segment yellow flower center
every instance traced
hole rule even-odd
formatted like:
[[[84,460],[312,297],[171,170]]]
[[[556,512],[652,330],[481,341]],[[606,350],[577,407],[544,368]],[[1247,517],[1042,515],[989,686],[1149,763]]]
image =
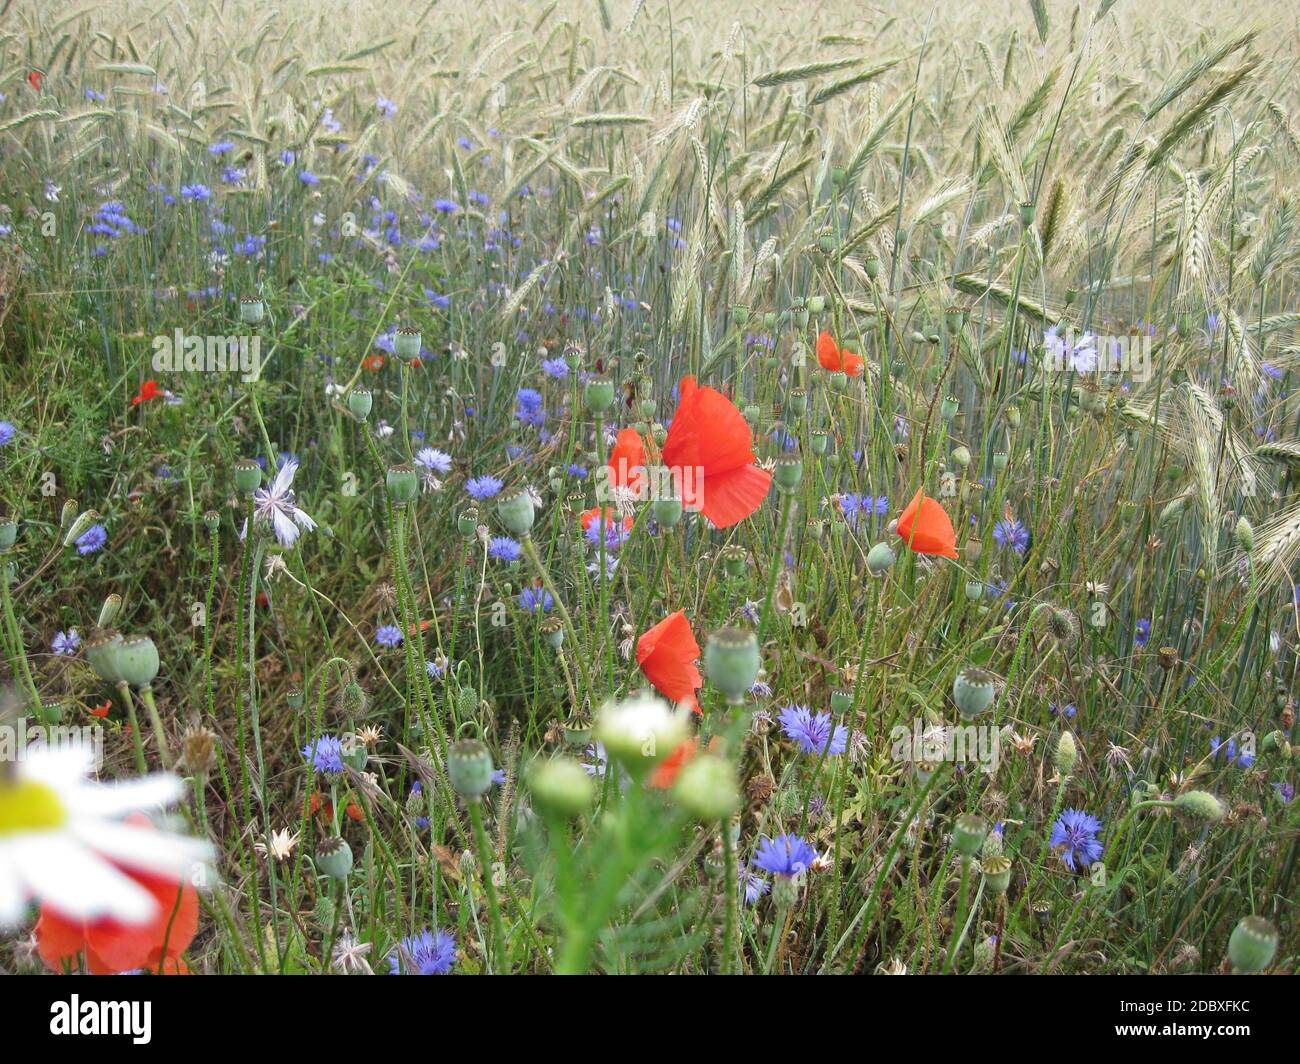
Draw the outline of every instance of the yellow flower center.
[[[50,786],[33,781],[19,781],[13,784],[0,783],[0,838],[5,835],[57,829],[66,821],[66,811],[57,794]]]

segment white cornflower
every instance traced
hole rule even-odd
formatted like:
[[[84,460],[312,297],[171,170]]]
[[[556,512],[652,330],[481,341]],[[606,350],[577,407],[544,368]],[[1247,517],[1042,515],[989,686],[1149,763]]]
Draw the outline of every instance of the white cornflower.
[[[300,528],[309,531],[316,529],[316,522],[296,505],[292,485],[298,465],[297,459],[290,459],[284,462],[270,488],[259,488],[254,494],[254,521],[268,522],[272,524],[276,537],[284,547],[292,547],[300,533]]]
[[[153,894],[131,878],[124,868],[182,882],[203,883],[212,858],[211,847],[201,840],[123,822],[128,814],[161,808],[180,799],[184,788],[180,778],[167,774],[103,785],[86,777],[95,764],[92,750],[86,745],[77,743],[27,749],[25,759],[0,766],[0,928],[19,924],[32,900],[44,901],[70,921],[116,920],[128,924],[141,924],[155,917],[158,903]]]

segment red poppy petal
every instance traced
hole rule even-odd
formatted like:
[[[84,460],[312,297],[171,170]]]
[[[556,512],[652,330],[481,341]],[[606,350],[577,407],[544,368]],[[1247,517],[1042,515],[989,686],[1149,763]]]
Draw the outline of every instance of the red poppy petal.
[[[771,473],[753,464],[718,475],[707,471],[701,489],[701,511],[717,528],[728,528],[749,516],[761,505],[768,495],[772,479]]]

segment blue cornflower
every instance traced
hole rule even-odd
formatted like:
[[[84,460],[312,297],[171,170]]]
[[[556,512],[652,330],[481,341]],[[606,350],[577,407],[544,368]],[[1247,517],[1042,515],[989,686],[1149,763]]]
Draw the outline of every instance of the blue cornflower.
[[[497,478],[489,475],[470,479],[466,484],[466,491],[477,500],[481,500],[493,497],[499,493],[503,486],[503,482]]]
[[[211,198],[211,191],[206,185],[199,183],[182,185],[180,189],[182,198],[193,202],[206,201]]]
[[[1027,528],[1018,520],[1004,519],[996,523],[993,530],[993,538],[1000,545],[1005,547],[1009,546],[1019,554],[1023,554],[1028,549],[1030,542],[1030,534]]]
[[[738,873],[738,883],[743,895],[745,903],[749,905],[754,904],[770,891],[770,883],[759,875],[744,865],[743,862],[739,862]]]
[[[343,774],[344,767],[341,757],[341,742],[337,736],[323,735],[313,743],[309,743],[302,748],[301,752],[316,772],[327,774]]]
[[[106,530],[99,524],[94,524],[75,541],[79,554],[83,556],[90,555],[102,549],[107,540]]]
[[[598,515],[595,519],[590,521],[584,532],[585,538],[593,545],[599,548],[601,541],[602,528],[604,532],[605,547],[606,551],[617,551],[625,544],[630,535],[629,531],[622,520],[607,521],[603,515]]]
[[[376,631],[375,640],[378,645],[389,648],[395,647],[403,643],[403,635],[401,629],[394,625],[382,625]]]
[[[541,364],[542,371],[555,380],[563,380],[567,378],[569,371],[568,363],[561,357],[543,360]]]
[[[310,186],[317,186],[320,182],[320,178],[312,172],[308,170],[301,170],[298,175],[299,180],[303,185]]]
[[[0,420],[0,446],[6,446],[11,442],[15,434],[16,430],[14,425],[7,421]]]
[[[455,962],[456,944],[454,936],[447,932],[435,929],[433,931],[423,930],[418,934],[404,938],[389,956],[390,974],[439,975],[446,974]]]
[[[546,414],[543,408],[543,399],[540,393],[531,388],[521,388],[517,393],[516,399],[518,404],[515,414],[516,418],[528,425],[540,428],[545,422]]]
[[[801,837],[793,834],[782,834],[775,839],[761,838],[751,863],[762,870],[778,876],[795,877],[805,872],[817,857],[816,852],[810,844]]]
[[[1148,642],[1151,624],[1151,620],[1143,618],[1138,620],[1135,627],[1134,640],[1135,644],[1140,647],[1146,646]]]
[[[452,460],[449,455],[433,447],[424,447],[417,452],[414,459],[416,463],[435,473],[446,474],[451,470]]]
[[[541,588],[533,587],[525,587],[520,593],[518,598],[520,606],[530,613],[547,612],[553,607],[554,601],[550,593]]]
[[[1230,765],[1235,764],[1243,768],[1249,768],[1255,763],[1255,756],[1244,749],[1239,751],[1235,737],[1229,737],[1225,742],[1217,735],[1211,738],[1211,756],[1216,759],[1222,756]]]
[[[522,551],[519,543],[510,537],[498,536],[491,539],[489,547],[489,556],[495,559],[507,562],[517,561],[521,556]]]
[[[81,642],[81,638],[75,629],[71,629],[66,632],[60,630],[51,642],[51,649],[57,656],[71,656],[76,654]]]
[[[1049,842],[1050,846],[1058,852],[1066,866],[1072,871],[1088,867],[1100,859],[1103,853],[1103,846],[1097,837],[1102,828],[1102,823],[1094,817],[1078,809],[1068,809],[1063,812],[1054,825]]]
[[[1290,783],[1282,782],[1273,784],[1280,800],[1284,804],[1289,804],[1294,799],[1295,793],[1295,789]]]
[[[234,149],[235,145],[233,141],[217,141],[208,146],[208,149],[211,154],[215,156],[219,156],[227,153]]]
[[[1059,707],[1054,701],[1049,704],[1049,712],[1053,715],[1062,715],[1067,718],[1072,718],[1076,716],[1077,712],[1077,708],[1072,702]]]
[[[587,475],[587,469],[583,466],[577,463],[571,463],[567,468],[568,475],[577,479],[584,479]]]
[[[445,674],[447,667],[446,658],[441,658],[438,660],[432,660],[426,661],[426,673],[430,679],[439,679]]]
[[[778,716],[786,736],[796,742],[804,752],[821,754],[829,746],[829,754],[836,755],[843,753],[847,747],[848,731],[843,725],[832,725],[830,713],[813,713],[807,706],[795,704],[783,707]]]
[[[439,199],[434,201],[434,207],[438,212],[448,214],[456,212],[460,210],[460,205],[454,201],[449,199]]]
[[[377,102],[377,108],[385,117],[392,118],[398,111],[398,105],[393,101],[383,96],[379,96]]]

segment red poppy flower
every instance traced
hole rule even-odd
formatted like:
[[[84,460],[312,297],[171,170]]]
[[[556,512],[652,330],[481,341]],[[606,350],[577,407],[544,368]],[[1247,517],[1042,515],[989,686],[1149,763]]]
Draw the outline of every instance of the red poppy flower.
[[[817,354],[819,363],[823,368],[833,372],[842,372],[851,377],[862,376],[865,366],[864,359],[855,353],[839,347],[830,333],[824,331],[819,334],[817,345]]]
[[[602,508],[594,507],[582,512],[579,516],[580,523],[584,532],[588,531],[593,523],[600,518]],[[604,507],[603,523],[613,526],[617,518],[615,511],[609,507]],[[630,532],[634,525],[632,517],[624,517],[622,521],[624,530]]]
[[[417,626],[419,632],[427,631],[431,624],[431,620],[421,620],[408,626],[408,635],[415,636],[417,632]]]
[[[33,69],[29,73],[26,79],[33,90],[37,91],[41,90],[44,76],[40,71]]]
[[[915,496],[899,517],[896,528],[897,534],[917,553],[942,556],[955,559],[959,557],[955,548],[956,536],[950,519],[943,507],[935,500],[925,496],[922,490],[918,490]]]
[[[141,924],[131,926],[112,919],[100,919],[89,923],[64,917],[47,903],[42,905],[35,933],[39,955],[50,970],[61,972],[67,964],[76,966],[79,954],[84,954],[87,969],[93,974],[111,974],[143,968],[170,974],[189,973],[179,956],[189,947],[197,931],[199,906],[196,891],[192,885],[117,864],[119,869],[150,893],[158,904],[153,918]],[[148,830],[148,819],[138,814],[127,819],[142,830]]]
[[[161,397],[163,393],[159,386],[157,381],[151,379],[143,382],[138,391],[131,401],[131,406],[137,406],[146,401]]]
[[[608,463],[610,485],[614,487],[628,487],[639,497],[641,493],[645,474],[645,448],[640,434],[633,428],[625,428],[619,432],[616,442],[610,453]]]
[[[97,718],[102,719],[107,717],[111,709],[112,704],[111,700],[107,700],[91,708],[87,708],[86,712],[90,715]]]
[[[648,781],[651,787],[665,789],[672,786],[682,768],[697,756],[699,742],[698,737],[692,737],[682,743],[665,759],[656,766]]]
[[[703,684],[702,676],[695,664],[701,652],[683,609],[673,613],[641,635],[637,642],[636,655],[638,663],[643,673],[659,693],[674,703],[688,703],[696,714],[701,712],[696,699],[696,692]]]
[[[714,389],[697,385],[693,377],[688,375],[681,380],[680,400],[663,448],[663,463],[672,470],[683,504],[700,511],[718,528],[730,527],[752,514],[767,496],[771,483],[771,474],[757,465],[752,448],[752,434],[743,416],[731,401]]]
[[[362,363],[364,367],[372,372],[377,372],[382,369],[385,363],[384,355],[375,353],[365,358]]]

